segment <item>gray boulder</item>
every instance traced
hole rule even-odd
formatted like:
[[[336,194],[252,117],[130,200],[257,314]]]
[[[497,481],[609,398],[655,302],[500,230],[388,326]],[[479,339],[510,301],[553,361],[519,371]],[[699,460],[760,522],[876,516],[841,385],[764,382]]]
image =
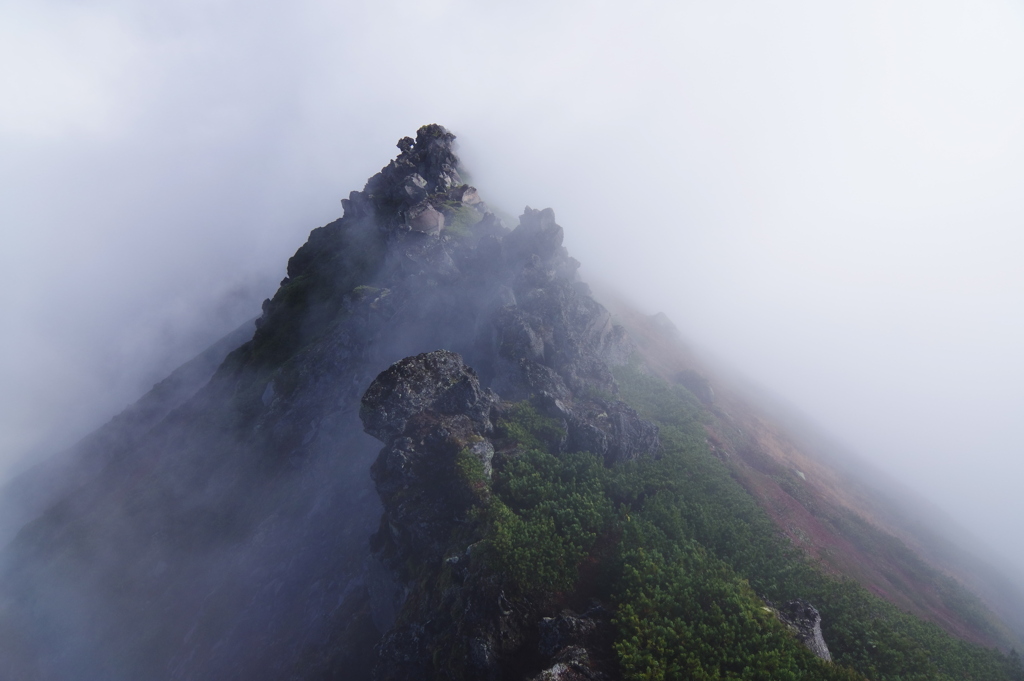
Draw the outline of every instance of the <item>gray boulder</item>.
[[[832,660],[830,652],[823,638],[821,630],[821,616],[815,607],[806,601],[797,599],[789,602],[774,611],[778,617],[797,637],[809,650],[822,660],[828,661]]]
[[[388,444],[405,432],[412,417],[425,412],[434,412],[440,415],[463,415],[468,417],[481,434],[489,432],[494,428],[489,416],[498,399],[492,391],[481,388],[478,377],[472,368],[466,366],[458,354],[443,349],[403,359],[379,374],[363,395],[360,414],[366,432]]]

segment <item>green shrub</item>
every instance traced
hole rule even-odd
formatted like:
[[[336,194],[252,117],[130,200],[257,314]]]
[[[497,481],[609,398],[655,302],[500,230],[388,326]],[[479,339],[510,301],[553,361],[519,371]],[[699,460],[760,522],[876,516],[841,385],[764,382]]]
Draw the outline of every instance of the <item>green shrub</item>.
[[[565,434],[559,422],[541,415],[527,401],[508,407],[497,425],[495,470],[488,486],[479,461],[467,448],[456,461],[459,477],[479,491],[476,519],[481,522],[484,553],[491,568],[504,575],[511,592],[549,605],[593,595],[614,606],[615,649],[623,678],[632,681],[815,679],[845,681],[867,677],[875,681],[962,680],[1024,681],[1019,659],[963,642],[875,597],[853,581],[830,578],[792,547],[754,500],[732,476],[728,467],[708,451],[704,431],[707,412],[689,393],[627,367],[616,372],[622,396],[660,428],[664,456],[607,467],[598,456],[587,452],[557,453]],[[822,614],[823,634],[836,662],[827,664],[815,657],[765,609],[762,597],[779,603],[800,597],[814,604]]]

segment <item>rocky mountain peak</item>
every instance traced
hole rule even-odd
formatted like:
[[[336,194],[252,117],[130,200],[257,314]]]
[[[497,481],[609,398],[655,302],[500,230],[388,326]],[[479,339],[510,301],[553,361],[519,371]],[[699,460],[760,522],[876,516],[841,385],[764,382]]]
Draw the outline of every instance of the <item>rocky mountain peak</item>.
[[[371,177],[362,191],[353,191],[342,203],[347,217],[355,218],[373,216],[383,229],[406,229],[437,236],[445,226],[445,213],[464,205],[470,206],[480,203],[475,189],[464,184],[458,172],[459,160],[454,151],[455,136],[442,126],[431,124],[419,128],[415,140],[409,137],[402,138],[397,145],[401,153],[380,172]]]

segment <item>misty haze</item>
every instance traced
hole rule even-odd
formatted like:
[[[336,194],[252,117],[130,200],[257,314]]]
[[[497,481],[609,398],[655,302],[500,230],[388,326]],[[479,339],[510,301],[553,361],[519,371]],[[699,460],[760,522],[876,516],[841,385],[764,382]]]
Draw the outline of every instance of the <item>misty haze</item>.
[[[0,7],[1,336],[0,373],[0,677],[15,679],[255,679],[1024,678],[1024,544],[1021,540],[1024,348],[1024,206],[1024,8],[1007,2],[747,6],[739,3],[531,3],[482,7],[461,2],[351,4],[35,3]]]

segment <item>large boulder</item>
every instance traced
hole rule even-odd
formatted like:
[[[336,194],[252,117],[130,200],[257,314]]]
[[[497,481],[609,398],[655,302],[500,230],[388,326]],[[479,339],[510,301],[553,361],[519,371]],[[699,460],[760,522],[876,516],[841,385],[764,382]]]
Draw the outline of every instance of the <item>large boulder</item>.
[[[426,203],[422,203],[410,209],[407,216],[409,221],[409,226],[412,231],[418,232],[429,235],[438,235],[444,227],[445,222],[443,214],[435,209],[432,205]]]
[[[445,349],[402,359],[377,376],[362,398],[360,416],[366,432],[386,443],[403,434],[414,416],[428,411],[443,415],[463,415],[469,418],[481,434],[490,432],[493,427],[490,416],[498,398],[493,392],[482,388],[474,370],[465,365],[460,355]]]

